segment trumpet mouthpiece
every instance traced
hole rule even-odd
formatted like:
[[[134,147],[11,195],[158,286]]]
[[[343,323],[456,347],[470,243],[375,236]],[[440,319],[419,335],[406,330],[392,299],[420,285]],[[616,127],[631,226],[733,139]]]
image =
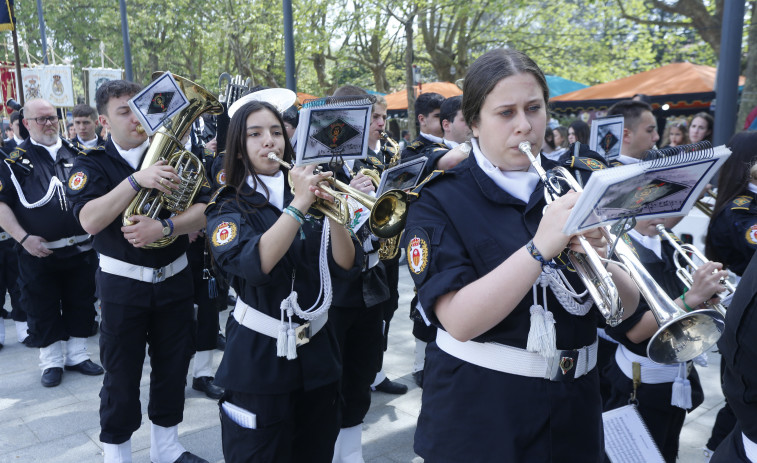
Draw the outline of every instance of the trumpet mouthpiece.
[[[146,133],[144,127],[140,124],[141,125],[137,125],[135,130],[136,130],[137,133],[142,134]]]
[[[525,154],[530,154],[531,152],[531,145],[529,142],[526,141],[522,142],[518,145],[519,150]]]
[[[279,159],[277,155],[273,152],[270,152],[267,156],[269,160],[278,161]]]

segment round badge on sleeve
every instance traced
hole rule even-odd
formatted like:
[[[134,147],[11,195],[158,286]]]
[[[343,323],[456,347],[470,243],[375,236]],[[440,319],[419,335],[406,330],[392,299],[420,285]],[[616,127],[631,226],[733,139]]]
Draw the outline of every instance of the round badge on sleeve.
[[[86,184],[88,180],[88,177],[84,171],[77,171],[70,176],[68,183],[69,188],[74,191],[78,191],[82,189]]]
[[[750,227],[746,232],[746,239],[750,244],[757,245],[757,224],[755,224]]]
[[[226,183],[226,174],[224,169],[221,169],[216,175],[216,183],[219,185],[225,185]]]
[[[214,246],[218,247],[227,245],[232,242],[233,242],[237,235],[237,225],[233,222],[228,221],[224,221],[217,225],[213,233],[212,238],[212,242]]]
[[[407,260],[410,271],[417,275],[422,275],[426,270],[429,262],[428,237],[426,233],[421,229],[417,229],[408,234],[409,238],[406,250]]]

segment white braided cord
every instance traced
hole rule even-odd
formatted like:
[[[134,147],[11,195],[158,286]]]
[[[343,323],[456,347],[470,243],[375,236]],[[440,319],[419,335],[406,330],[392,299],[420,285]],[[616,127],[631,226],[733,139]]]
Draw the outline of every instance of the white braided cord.
[[[593,300],[589,299],[582,303],[577,302],[589,292],[586,290],[582,293],[576,293],[574,289],[561,271],[545,267],[535,284],[548,284],[553,293],[564,309],[572,315],[583,316],[587,314],[593,304]]]
[[[33,203],[29,203],[26,198],[20,185],[17,180],[12,168],[8,167],[12,182],[17,191],[21,203],[28,209],[34,209],[45,205],[51,201],[56,194],[57,194],[61,202],[62,208],[66,210],[65,201],[65,185],[55,176],[52,177],[46,194],[39,200]]]

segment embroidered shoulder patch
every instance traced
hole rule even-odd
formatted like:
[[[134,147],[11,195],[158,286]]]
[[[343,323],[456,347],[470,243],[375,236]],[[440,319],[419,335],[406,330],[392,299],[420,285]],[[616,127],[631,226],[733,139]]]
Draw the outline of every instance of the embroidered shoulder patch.
[[[213,246],[218,247],[224,246],[234,241],[237,236],[238,232],[237,224],[232,221],[223,221],[217,225],[212,234],[212,240]]]
[[[408,236],[407,247],[406,251],[408,267],[411,272],[417,275],[423,275],[427,268],[429,261],[428,236],[421,230],[413,230],[412,234]]]
[[[383,166],[383,164],[377,157],[373,156],[369,156],[368,159],[368,160],[372,165],[377,166]]]
[[[96,145],[92,147],[83,147],[83,146],[79,144],[80,152],[81,150],[82,154],[87,155],[94,152],[100,151],[104,151],[105,149],[104,145]]]
[[[228,186],[222,185],[212,194],[212,195],[210,199],[207,204],[207,208],[215,204],[217,200],[217,199],[220,195],[227,187]]]
[[[88,180],[88,177],[86,172],[82,170],[79,170],[70,175],[68,182],[68,187],[73,191],[80,191],[86,184]]]
[[[743,195],[745,196],[738,196],[732,201],[732,205],[731,209],[747,209],[752,200],[752,196]]]
[[[595,159],[588,157],[578,157],[573,160],[577,168],[583,167],[592,171],[602,170],[607,167],[599,161]]]
[[[746,239],[750,244],[757,245],[757,223],[756,225],[752,225],[746,232]]]
[[[226,183],[226,174],[224,169],[221,169],[216,175],[215,180],[218,185],[225,185]]]

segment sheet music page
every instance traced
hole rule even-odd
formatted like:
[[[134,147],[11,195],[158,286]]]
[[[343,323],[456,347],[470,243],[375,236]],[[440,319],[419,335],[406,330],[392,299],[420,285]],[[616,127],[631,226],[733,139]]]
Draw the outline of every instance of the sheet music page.
[[[605,452],[612,463],[664,463],[662,456],[637,410],[632,404],[620,408],[608,411],[603,413],[603,418],[605,442]]]

